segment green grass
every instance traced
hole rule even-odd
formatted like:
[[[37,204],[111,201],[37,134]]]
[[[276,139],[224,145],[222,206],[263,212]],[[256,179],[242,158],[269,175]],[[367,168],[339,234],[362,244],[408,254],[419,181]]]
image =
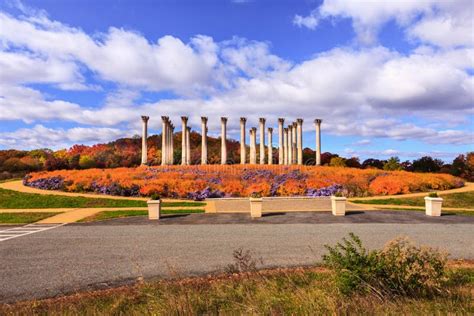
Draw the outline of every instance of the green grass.
[[[106,220],[116,218],[120,218],[134,216],[148,216],[148,210],[119,210],[117,211],[108,211],[100,212],[92,216],[83,219],[78,222],[89,222]],[[161,214],[181,214],[200,213],[204,213],[204,210],[200,209],[185,209],[167,210],[165,209],[161,211]]]
[[[443,198],[443,207],[462,208],[474,208],[474,191],[469,192],[453,193],[439,196]],[[351,200],[351,202],[363,204],[390,205],[417,206],[425,206],[424,197],[406,198],[400,197],[402,198],[375,199],[365,200]]]
[[[8,305],[0,305],[0,314],[39,315],[201,315],[343,315],[433,315],[456,314],[463,315],[472,314],[473,269],[458,269],[447,294],[419,298],[403,297],[391,297],[383,299],[373,294],[356,294],[349,296],[342,295],[336,288],[333,274],[320,268],[295,268],[291,269],[278,269],[237,274],[173,280],[164,280],[149,282],[107,290],[84,293],[42,301],[31,301]]]
[[[0,188],[0,209],[20,209],[43,208],[85,208],[108,207],[147,207],[146,201],[135,200],[96,198],[74,197],[55,195],[46,195],[30,193],[26,193],[3,189]],[[169,202],[161,204],[165,207],[196,206],[201,206],[205,204],[201,202]]]
[[[27,224],[35,222],[56,215],[61,213],[59,212],[36,212],[32,213],[30,212],[26,212],[24,213],[0,213],[0,224]]]

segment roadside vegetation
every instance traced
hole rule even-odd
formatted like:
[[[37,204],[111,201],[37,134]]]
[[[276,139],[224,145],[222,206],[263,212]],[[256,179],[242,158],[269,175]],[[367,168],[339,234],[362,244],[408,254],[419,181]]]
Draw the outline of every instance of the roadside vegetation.
[[[439,195],[443,199],[443,207],[458,208],[474,208],[474,191],[469,192],[465,192]],[[360,200],[351,200],[351,202],[363,204],[390,205],[413,206],[425,206],[424,197],[418,197],[406,198],[401,197],[401,198],[376,199]]]
[[[97,198],[75,197],[52,195],[47,195],[31,193],[26,193],[3,189],[0,188],[0,209],[21,209],[44,208],[82,208],[123,207],[147,207],[146,201],[134,200]],[[165,202],[161,205],[164,207],[202,206],[205,204],[201,202]]]
[[[118,288],[77,294],[69,296],[44,300],[0,305],[0,314],[57,315],[111,314],[136,315],[166,314],[187,315],[251,314],[266,315],[299,314],[307,315],[322,314],[368,314],[372,315],[445,314],[472,314],[474,310],[472,300],[474,285],[474,269],[472,264],[457,263],[449,267],[446,255],[434,249],[416,246],[406,239],[396,239],[388,243],[382,249],[369,251],[364,248],[357,236],[352,235],[335,246],[329,247],[323,266],[283,269],[259,270],[260,259],[255,259],[255,255],[248,251],[234,250],[234,262],[228,266],[222,274],[213,276],[143,282]]]
[[[0,224],[26,224],[33,223],[38,221],[62,213],[60,212],[24,212],[20,213],[0,213]]]
[[[83,219],[78,222],[92,222],[105,220],[117,218],[121,218],[135,216],[148,216],[148,210],[118,210],[116,211],[108,211],[100,212],[92,216]],[[166,210],[161,209],[161,214],[181,214],[200,213],[204,213],[204,209],[178,209]]]

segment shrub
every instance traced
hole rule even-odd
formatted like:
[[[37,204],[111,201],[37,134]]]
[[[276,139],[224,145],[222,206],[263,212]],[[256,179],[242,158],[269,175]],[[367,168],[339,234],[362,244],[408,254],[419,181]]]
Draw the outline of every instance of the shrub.
[[[437,196],[439,195],[435,192],[433,192],[429,194],[428,197],[435,198],[439,197]]]
[[[323,256],[324,263],[335,272],[336,285],[341,292],[346,295],[356,292],[370,292],[380,296],[395,295],[416,297],[421,296],[427,296],[443,292],[443,285],[447,283],[446,270],[447,255],[429,247],[416,247],[408,238],[397,238],[387,243],[382,250],[369,251],[364,248],[359,237],[350,232],[349,238],[345,238],[333,247],[327,246],[328,254]]]

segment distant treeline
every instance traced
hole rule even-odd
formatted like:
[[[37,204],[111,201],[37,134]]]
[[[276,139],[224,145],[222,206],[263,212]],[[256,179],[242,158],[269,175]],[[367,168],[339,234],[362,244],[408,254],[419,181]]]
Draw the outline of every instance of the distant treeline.
[[[141,138],[137,136],[132,138],[124,138],[105,144],[99,144],[91,146],[76,145],[68,149],[53,151],[49,149],[38,149],[29,151],[13,150],[6,150],[0,151],[0,179],[5,179],[22,176],[29,172],[46,170],[102,168],[135,167],[141,163]],[[461,154],[450,163],[445,163],[441,160],[427,156],[411,161],[400,161],[396,156],[386,160],[382,160],[370,158],[361,162],[358,157],[348,158],[340,157],[336,154],[326,152],[321,155],[321,161],[323,165],[357,168],[374,168],[388,170],[403,170],[415,172],[434,172],[446,173],[461,177],[469,181],[474,181],[474,151],[466,154]],[[150,165],[161,165],[161,135],[153,135],[148,138],[148,156]],[[208,160],[209,164],[220,163],[220,138],[208,137]],[[190,135],[191,141],[191,161],[199,164],[201,153],[201,135],[193,131]],[[228,163],[240,163],[240,145],[238,141],[232,140],[227,140]],[[179,163],[181,159],[181,133],[176,133],[174,137],[175,149],[174,153],[175,163]],[[314,164],[315,152],[306,147],[303,152],[303,162],[308,165]],[[274,149],[273,160],[276,164],[278,160],[278,150]]]

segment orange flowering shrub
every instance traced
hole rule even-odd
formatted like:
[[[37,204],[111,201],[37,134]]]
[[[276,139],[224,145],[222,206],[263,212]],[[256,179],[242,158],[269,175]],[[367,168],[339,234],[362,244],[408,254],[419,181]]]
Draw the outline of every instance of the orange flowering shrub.
[[[95,192],[105,194],[129,196],[148,196],[154,193],[164,197],[189,198],[216,196],[249,196],[257,191],[263,196],[321,195],[333,194],[335,190],[341,191],[347,196],[357,196],[398,194],[431,190],[443,190],[463,186],[463,180],[446,174],[413,173],[402,171],[387,171],[372,169],[358,169],[334,167],[294,166],[228,165],[208,165],[206,166],[174,166],[152,167],[142,166],[133,168],[70,170],[59,170],[48,172],[40,172],[29,174],[24,181],[26,185],[43,189],[55,189],[74,192]]]

